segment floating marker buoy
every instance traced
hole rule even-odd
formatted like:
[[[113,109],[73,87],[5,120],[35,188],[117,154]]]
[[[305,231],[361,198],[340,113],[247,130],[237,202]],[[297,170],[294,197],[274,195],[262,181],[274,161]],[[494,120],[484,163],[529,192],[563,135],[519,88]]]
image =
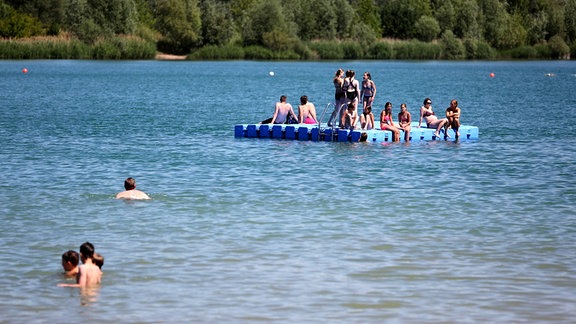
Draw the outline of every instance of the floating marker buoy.
[[[492,78],[496,77],[495,76],[495,72],[494,74],[493,72],[488,75]]]
[[[269,74],[270,76],[274,76],[276,74],[272,71],[270,71]]]
[[[27,68],[23,68],[22,71],[22,73],[26,74],[27,72],[28,74],[28,69]]]

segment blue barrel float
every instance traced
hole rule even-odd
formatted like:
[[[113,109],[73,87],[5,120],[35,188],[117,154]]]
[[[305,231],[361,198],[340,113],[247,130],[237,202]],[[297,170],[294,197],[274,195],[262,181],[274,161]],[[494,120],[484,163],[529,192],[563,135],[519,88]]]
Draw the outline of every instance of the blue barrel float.
[[[303,124],[237,124],[234,129],[234,137],[239,138],[283,139],[289,140],[310,141],[358,142],[363,132],[367,134],[367,142],[392,142],[392,132],[378,129],[366,130],[362,130],[358,129],[352,130],[335,127],[330,127],[326,124],[317,125]],[[447,140],[455,140],[455,134],[453,130],[449,129],[446,136],[442,131],[439,137],[434,136],[435,129],[423,127],[418,128],[418,123],[413,122],[411,132],[410,142],[422,141]],[[477,126],[461,125],[459,129],[460,135],[459,140],[479,140],[479,130]],[[400,135],[400,142],[404,141],[404,132],[402,131]]]

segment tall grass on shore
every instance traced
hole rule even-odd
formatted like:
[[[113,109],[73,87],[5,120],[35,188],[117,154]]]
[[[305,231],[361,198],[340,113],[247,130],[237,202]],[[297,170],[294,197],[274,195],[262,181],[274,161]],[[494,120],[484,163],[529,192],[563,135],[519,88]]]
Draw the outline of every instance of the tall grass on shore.
[[[23,39],[8,39],[0,40],[0,59],[85,59],[118,60],[153,59],[156,53],[156,45],[152,42],[146,41],[138,37],[130,36],[127,37],[121,36],[100,40],[93,45],[89,45],[79,40],[62,36],[60,37],[38,37]]]

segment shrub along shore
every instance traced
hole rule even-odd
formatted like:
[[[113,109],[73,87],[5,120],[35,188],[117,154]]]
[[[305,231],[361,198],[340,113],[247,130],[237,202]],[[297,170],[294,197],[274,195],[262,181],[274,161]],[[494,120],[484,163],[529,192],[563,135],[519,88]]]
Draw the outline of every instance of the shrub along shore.
[[[286,51],[275,51],[262,46],[221,46],[209,45],[196,50],[185,56],[158,55],[156,43],[136,36],[117,36],[97,41],[91,46],[77,39],[59,36],[49,36],[20,39],[8,39],[0,40],[0,59],[82,59],[105,60],[146,60],[155,59],[172,60],[176,59],[199,60],[357,60],[491,60],[522,59],[535,60],[570,59],[570,53],[576,53],[576,48],[570,48],[561,40],[555,41],[554,37],[545,44],[526,46],[504,51],[498,51],[485,42],[472,39],[462,40],[447,32],[438,40],[431,42],[425,42],[417,40],[404,40],[382,39],[370,44],[363,44],[353,41],[319,41],[301,42]]]

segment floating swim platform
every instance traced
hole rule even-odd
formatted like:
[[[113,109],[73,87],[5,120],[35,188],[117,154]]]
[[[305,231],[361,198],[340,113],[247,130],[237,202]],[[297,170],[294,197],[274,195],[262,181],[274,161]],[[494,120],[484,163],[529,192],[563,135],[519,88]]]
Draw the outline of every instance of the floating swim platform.
[[[363,132],[367,134],[367,142],[392,142],[392,132],[378,129],[368,130],[362,130],[358,129],[352,130],[335,127],[330,127],[324,123],[319,125],[317,124],[239,124],[234,126],[234,137],[240,138],[281,139],[287,140],[310,141],[354,142],[359,142]],[[423,127],[417,129],[418,123],[413,122],[410,137],[411,142],[423,141],[446,140],[455,140],[455,134],[453,130],[449,129],[446,137],[442,130],[440,137],[434,136],[435,129]],[[479,136],[479,130],[477,126],[461,125],[459,130],[460,134],[459,140],[478,140]],[[400,136],[400,141],[404,142],[404,133],[402,130]]]

